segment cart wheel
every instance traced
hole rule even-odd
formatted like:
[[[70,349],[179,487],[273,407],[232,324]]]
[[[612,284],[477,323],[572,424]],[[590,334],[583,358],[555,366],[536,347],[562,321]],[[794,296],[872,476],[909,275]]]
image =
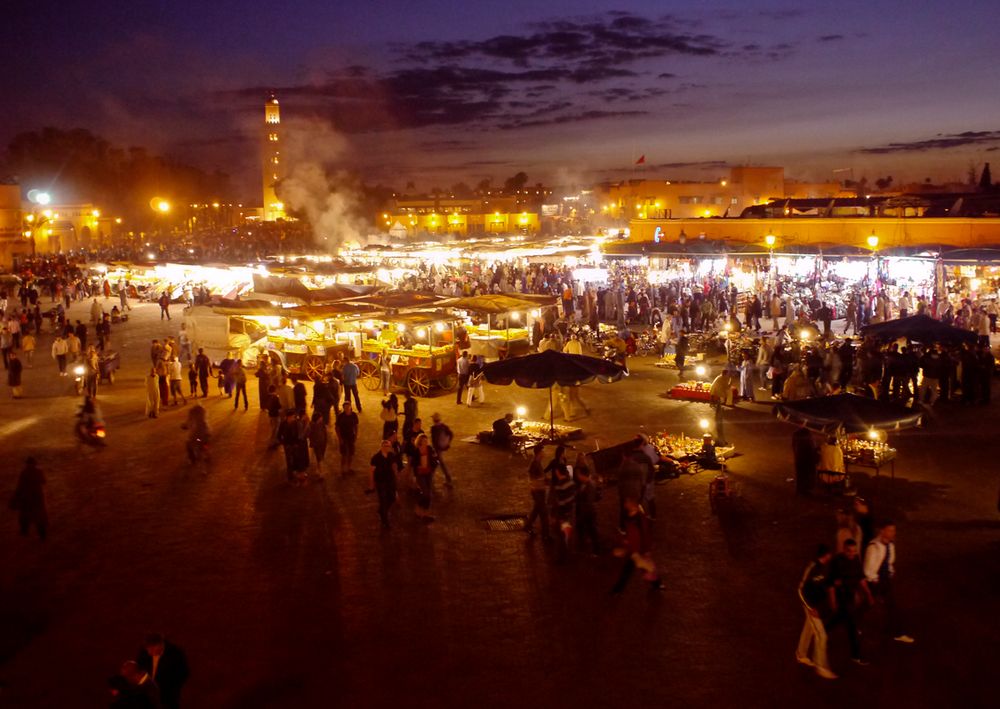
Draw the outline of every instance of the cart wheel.
[[[325,367],[325,362],[324,358],[314,355],[307,355],[303,363],[302,370],[309,379],[314,382],[319,381],[323,375]]]
[[[381,381],[379,369],[375,362],[371,360],[363,360],[358,363],[362,384],[367,391],[375,391],[379,389],[381,385]]]
[[[457,377],[451,373],[438,379],[437,383],[440,388],[446,391],[453,391],[457,385]]]
[[[430,387],[430,379],[426,370],[420,369],[410,369],[406,375],[406,382],[408,390],[415,396],[424,397],[429,393]]]

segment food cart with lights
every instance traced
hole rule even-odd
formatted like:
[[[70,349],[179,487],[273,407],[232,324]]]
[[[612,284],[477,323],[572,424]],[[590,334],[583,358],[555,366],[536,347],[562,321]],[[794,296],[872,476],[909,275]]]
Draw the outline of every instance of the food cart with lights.
[[[413,311],[380,316],[357,322],[362,333],[360,358],[358,362],[363,387],[371,391],[377,391],[381,385],[380,365],[383,357],[389,357],[392,386],[405,388],[415,396],[427,396],[434,387],[451,392],[457,384],[456,355],[455,316],[447,311]]]
[[[459,344],[471,354],[482,356],[488,361],[526,354],[531,350],[531,327],[534,320],[540,317],[542,308],[556,306],[558,297],[549,295],[505,294],[488,294],[446,300],[439,304],[467,313],[468,319],[464,329],[468,340]]]
[[[357,316],[367,308],[351,303],[336,303],[319,306],[306,306],[298,308],[285,308],[258,301],[242,301],[214,307],[212,311],[218,316],[226,316],[228,330],[239,335],[247,333],[246,343],[240,351],[246,365],[253,366],[262,357],[266,357],[275,365],[280,366],[293,377],[304,377],[314,381],[325,373],[334,359],[355,352],[355,343],[349,335],[340,331],[340,324],[348,318]],[[227,349],[233,351],[231,344]]]

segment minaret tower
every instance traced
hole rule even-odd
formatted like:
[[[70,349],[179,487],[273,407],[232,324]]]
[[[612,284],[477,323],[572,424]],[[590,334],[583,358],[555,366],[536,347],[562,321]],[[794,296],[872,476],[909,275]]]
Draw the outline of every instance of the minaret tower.
[[[274,221],[285,217],[285,211],[283,203],[278,198],[275,188],[283,176],[283,158],[281,154],[281,131],[279,102],[272,91],[265,104],[265,122],[264,143],[262,153],[263,163],[262,167],[263,177],[263,221]]]

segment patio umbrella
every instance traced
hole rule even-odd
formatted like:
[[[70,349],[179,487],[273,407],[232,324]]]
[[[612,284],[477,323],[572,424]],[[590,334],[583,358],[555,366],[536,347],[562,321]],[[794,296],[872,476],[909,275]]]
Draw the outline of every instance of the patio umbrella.
[[[914,427],[920,424],[922,413],[892,402],[886,402],[853,394],[839,394],[835,395],[781,403],[775,405],[773,413],[780,420],[804,426],[813,431],[830,434],[842,428],[846,433],[859,433],[874,430],[897,430]]]
[[[590,382],[595,379],[603,383],[610,383],[618,380],[627,375],[627,371],[623,366],[603,359],[580,355],[562,353],[554,350],[547,350],[537,354],[511,358],[489,363],[484,366],[483,373],[487,381],[493,384],[506,385],[513,383],[526,388],[548,388],[550,408],[550,436],[554,436],[554,412],[552,404],[552,387],[557,384],[564,386],[575,386]]]
[[[948,325],[927,315],[919,314],[867,326],[862,329],[862,335],[875,337],[884,340],[893,340],[903,337],[922,343],[943,342],[974,342],[977,338],[976,334],[970,331]]]

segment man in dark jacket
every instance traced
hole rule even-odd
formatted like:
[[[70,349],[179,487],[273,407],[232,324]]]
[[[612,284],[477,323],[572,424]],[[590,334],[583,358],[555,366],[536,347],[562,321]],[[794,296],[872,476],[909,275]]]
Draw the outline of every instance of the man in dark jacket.
[[[792,435],[793,454],[796,476],[796,493],[802,495],[807,495],[812,488],[815,476],[818,454],[811,432],[802,425]]]
[[[189,669],[185,653],[180,647],[168,641],[160,633],[152,633],[146,636],[143,646],[138,652],[136,662],[141,669],[148,673],[159,689],[161,703],[164,709],[178,709],[181,691],[189,676]]]

